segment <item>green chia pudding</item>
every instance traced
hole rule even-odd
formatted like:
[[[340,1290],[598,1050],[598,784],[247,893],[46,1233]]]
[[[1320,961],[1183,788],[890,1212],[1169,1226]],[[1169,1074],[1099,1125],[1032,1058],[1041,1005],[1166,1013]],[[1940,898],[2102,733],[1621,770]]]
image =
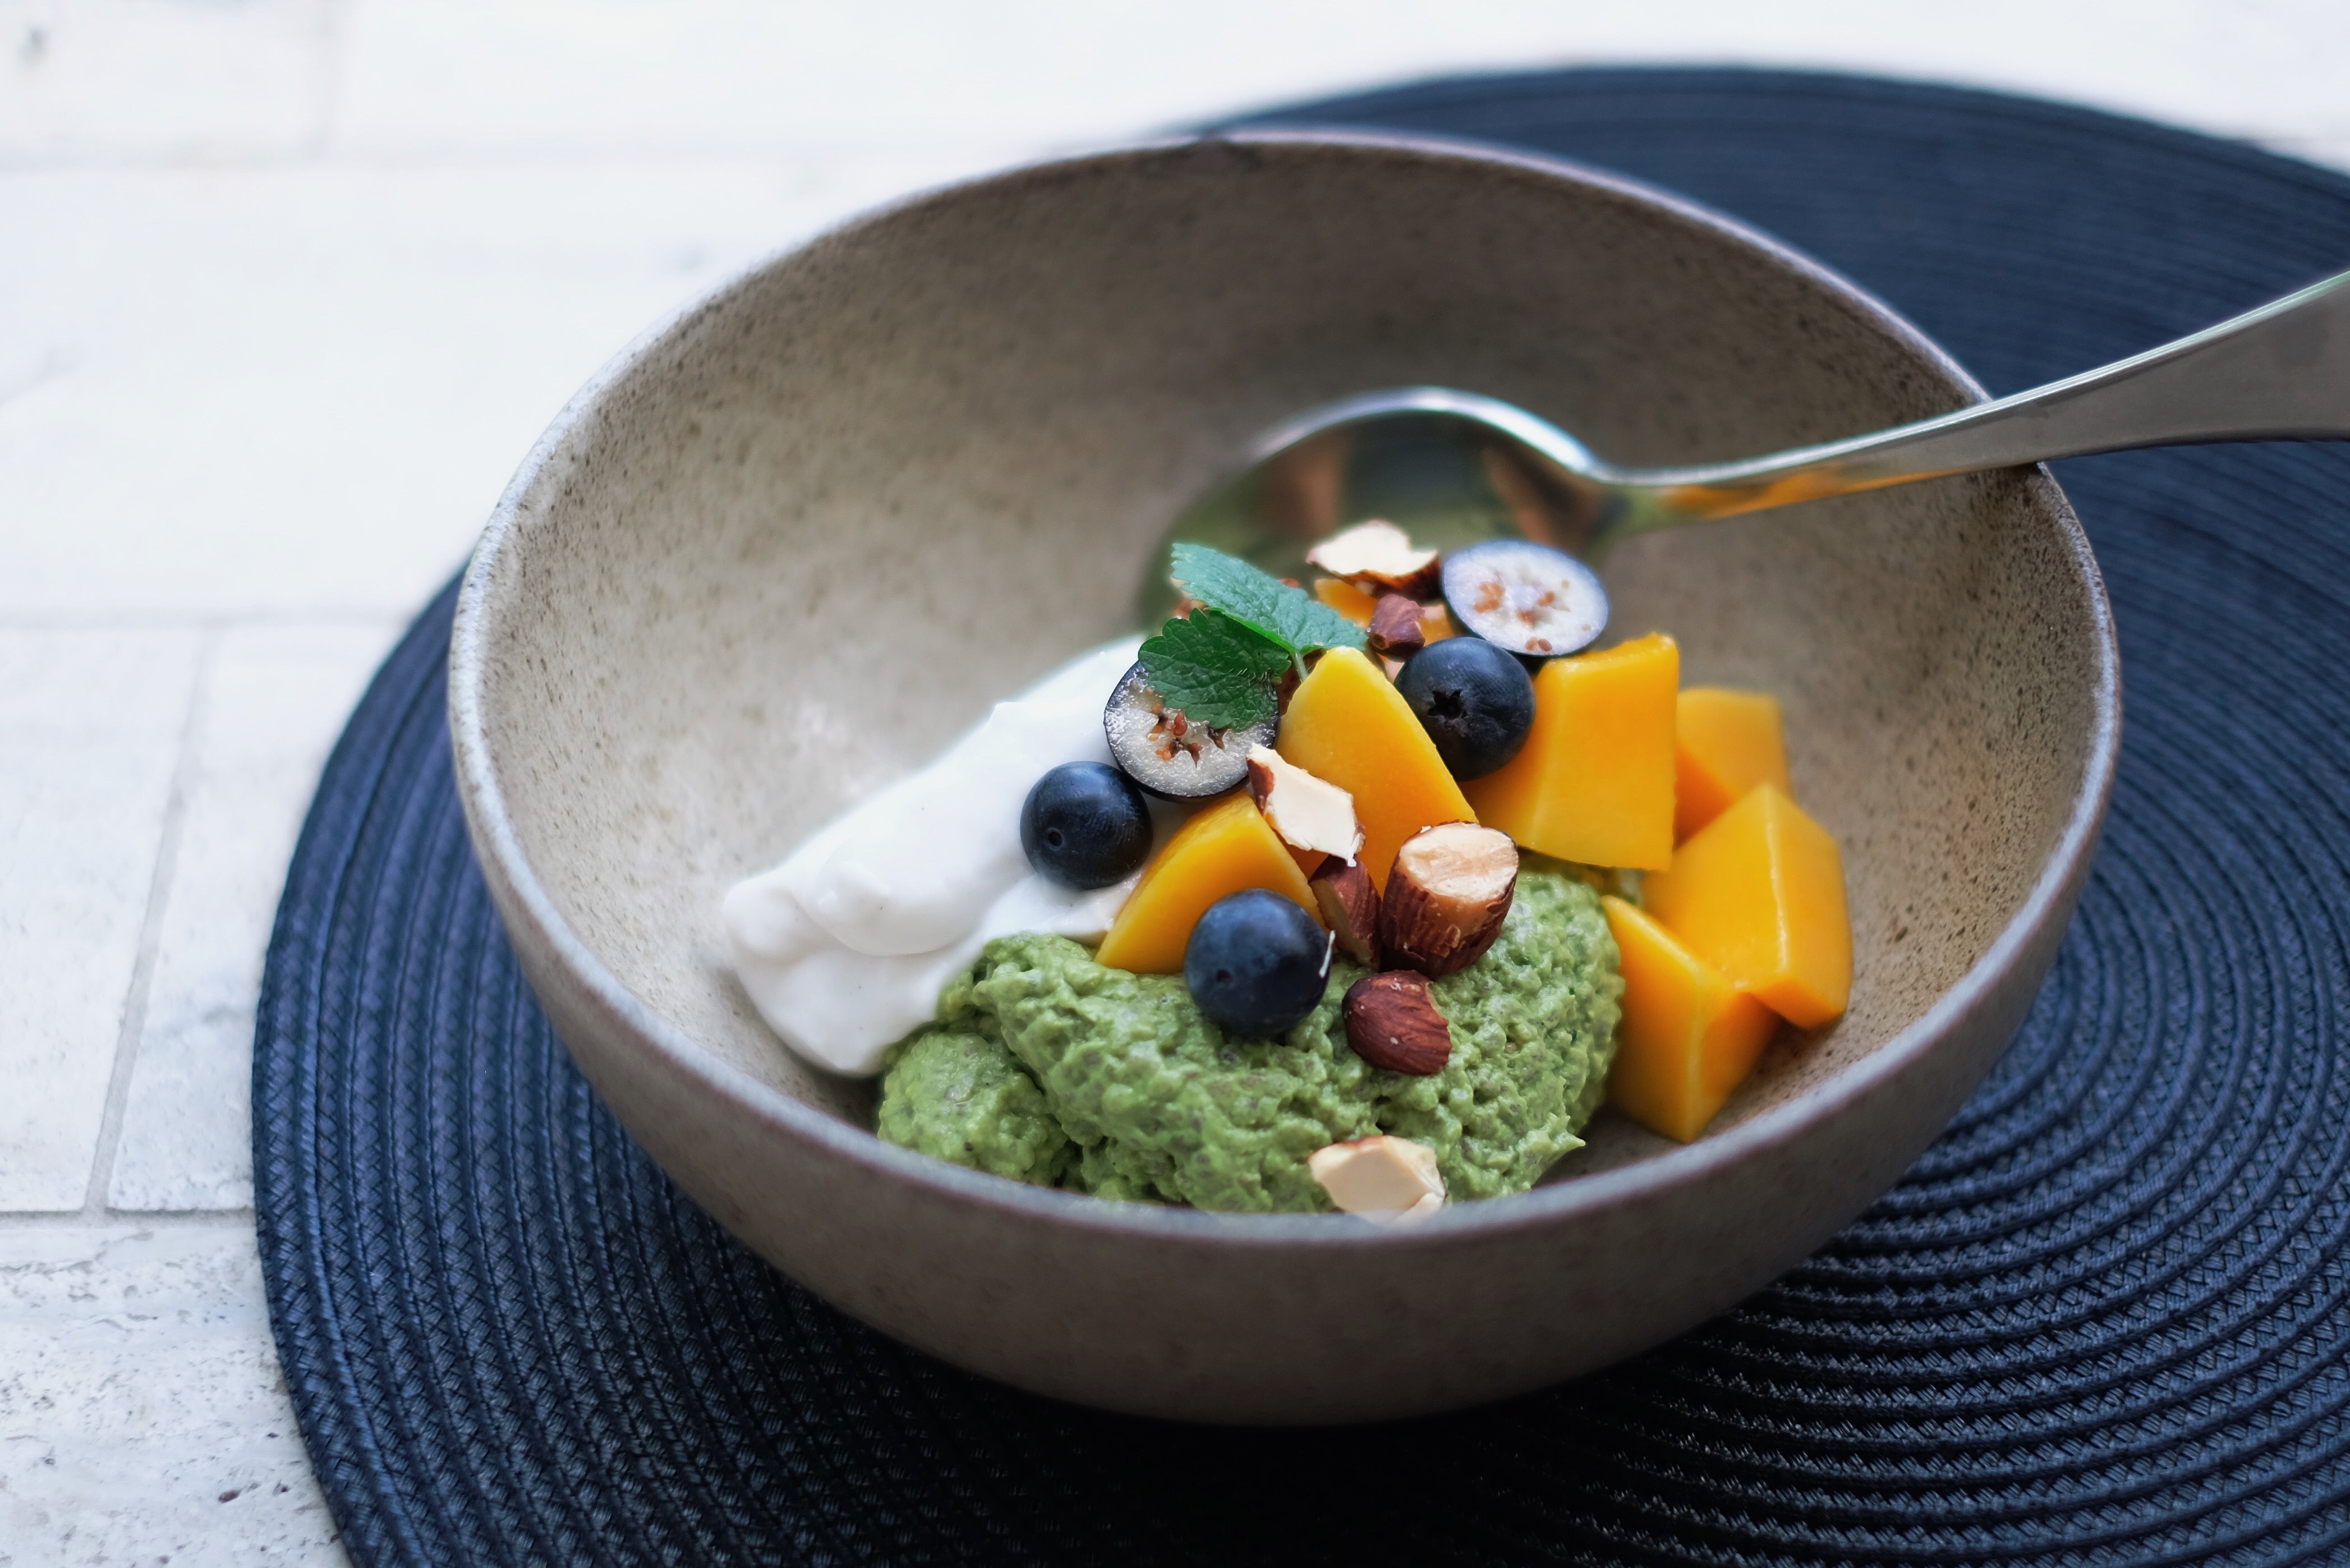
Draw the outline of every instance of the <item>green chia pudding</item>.
[[[1529,857],[1497,941],[1478,961],[1429,987],[1453,1038],[1450,1061],[1431,1076],[1373,1068],[1347,1045],[1340,1002],[1362,969],[1335,962],[1319,1005],[1282,1037],[1263,1043],[1229,1039],[1199,1011],[1180,975],[1139,974],[1096,964],[1087,947],[1066,937],[1019,934],[988,942],[973,967],[944,988],[935,1022],[895,1048],[882,1085],[878,1132],[899,1146],[1002,1176],[1118,1199],[1247,1212],[1328,1210],[1334,1206],[1306,1163],[1325,1145],[1386,1133],[1431,1147],[1450,1201],[1523,1192],[1560,1156],[1581,1146],[1579,1130],[1601,1102],[1619,1012],[1618,954],[1596,892],[1575,876],[1536,867]]]

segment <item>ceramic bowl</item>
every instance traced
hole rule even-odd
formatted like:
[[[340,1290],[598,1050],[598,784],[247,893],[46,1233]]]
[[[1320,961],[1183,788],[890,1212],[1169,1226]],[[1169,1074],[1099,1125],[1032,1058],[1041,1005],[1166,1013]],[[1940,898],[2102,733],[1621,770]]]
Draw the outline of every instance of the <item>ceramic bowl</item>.
[[[1851,1011],[1822,1033],[1785,1037],[1707,1135],[1677,1147],[1606,1115],[1542,1187],[1390,1233],[1344,1215],[1239,1217],[1098,1200],[978,1174],[887,1147],[871,1135],[872,1087],[804,1066],[761,1023],[728,969],[721,894],[854,800],[931,756],[996,699],[1126,627],[1132,589],[1165,524],[1263,428],[1303,407],[1369,387],[1429,382],[1498,394],[1556,421],[1611,460],[1656,464],[1742,456],[1942,412],[1982,395],[1959,366],[1879,302],[1762,236],[1662,193],[1571,166],[1400,139],[1271,134],[1153,146],[1025,168],[886,209],[748,272],[619,358],[561,414],[497,507],[466,579],[452,646],[451,707],[457,775],[478,857],[525,971],[581,1068],[635,1137],[716,1219],[792,1276],[858,1319],[951,1362],[1046,1395],[1152,1416],[1267,1423],[1384,1417],[1483,1401],[1589,1370],[1688,1328],[1773,1279],[1862,1211],[1940,1130],[2010,1038],[2048,968],[2087,867],[2115,763],[2119,687],[2109,610],[2083,532],[2043,470],[1954,479],[1635,541],[1607,563],[1617,631],[1675,633],[1689,680],[1765,688],[1783,700],[1797,796],[1842,841],[1857,947]]]

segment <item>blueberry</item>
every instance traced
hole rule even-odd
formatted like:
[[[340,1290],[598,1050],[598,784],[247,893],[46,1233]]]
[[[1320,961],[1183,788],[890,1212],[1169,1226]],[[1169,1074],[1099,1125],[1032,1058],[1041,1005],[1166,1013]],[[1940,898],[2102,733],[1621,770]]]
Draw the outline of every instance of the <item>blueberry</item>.
[[[1047,877],[1078,889],[1099,888],[1123,880],[1145,863],[1152,846],[1152,824],[1144,796],[1136,784],[1116,768],[1096,762],[1074,762],[1055,767],[1044,775],[1028,794],[1021,816],[1021,841],[1031,867]]]
[[[1535,704],[1532,680],[1521,662],[1500,646],[1478,638],[1456,636],[1430,645],[1406,661],[1396,679],[1396,688],[1420,720],[1448,768],[1457,779],[1473,779],[1494,772],[1513,759],[1522,748],[1532,725]]]
[[[1271,713],[1252,728],[1218,731],[1190,722],[1180,711],[1169,711],[1144,680],[1142,666],[1138,662],[1122,677],[1105,708],[1105,733],[1114,762],[1149,793],[1170,799],[1203,799],[1232,789],[1247,778],[1247,754],[1253,744],[1272,745],[1277,731],[1277,718]]]
[[[1191,996],[1203,1013],[1229,1035],[1243,1039],[1269,1039],[1280,1035],[1306,1017],[1322,999],[1329,969],[1331,943],[1315,918],[1291,900],[1264,889],[1248,889],[1226,896],[1211,906],[1196,921],[1186,948],[1184,976]]]
[[[1513,653],[1545,658],[1570,654],[1594,642],[1607,624],[1610,606],[1603,585],[1588,566],[1565,552],[1526,540],[1491,540],[1446,555],[1441,570],[1441,592],[1453,620],[1467,630]]]

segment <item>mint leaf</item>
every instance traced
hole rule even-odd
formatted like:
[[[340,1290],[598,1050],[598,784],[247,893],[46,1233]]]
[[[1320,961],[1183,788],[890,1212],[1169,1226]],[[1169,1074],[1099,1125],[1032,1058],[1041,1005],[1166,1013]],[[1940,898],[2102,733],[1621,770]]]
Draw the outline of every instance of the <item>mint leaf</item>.
[[[1218,729],[1252,727],[1275,711],[1275,679],[1292,664],[1292,654],[1239,621],[1203,608],[1186,618],[1169,619],[1159,634],[1143,642],[1139,651],[1146,683],[1170,709],[1180,711],[1188,721]]]
[[[1327,607],[1302,588],[1290,587],[1242,559],[1198,544],[1180,543],[1173,546],[1171,579],[1191,598],[1245,625],[1288,649],[1302,674],[1304,654],[1331,648],[1362,648],[1367,640],[1364,629]]]

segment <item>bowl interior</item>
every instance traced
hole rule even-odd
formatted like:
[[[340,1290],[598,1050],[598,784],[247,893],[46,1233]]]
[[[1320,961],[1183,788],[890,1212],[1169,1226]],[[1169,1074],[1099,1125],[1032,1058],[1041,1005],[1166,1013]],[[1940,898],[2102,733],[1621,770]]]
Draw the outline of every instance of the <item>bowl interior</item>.
[[[756,271],[653,339],[579,404],[525,478],[481,602],[480,708],[504,806],[532,871],[558,916],[618,981],[694,1047],[801,1101],[868,1125],[871,1088],[805,1067],[765,1030],[730,973],[718,912],[723,891],[862,794],[928,759],[997,698],[1127,625],[1135,579],[1166,524],[1257,431],[1306,405],[1370,387],[1427,381],[1495,394],[1551,418],[1615,461],[1662,463],[1740,456],[1945,411],[1975,395],[1964,377],[1914,334],[1835,280],[1704,216],[1607,181],[1513,161],[1381,144],[1275,138],[1119,153],[962,187],[871,218]],[[1975,963],[2022,904],[2072,815],[2093,759],[2103,620],[2093,569],[2061,496],[2043,474],[2014,473],[1940,482],[1634,541],[1607,563],[1617,636],[1664,628],[1681,642],[1686,680],[1760,687],[1783,701],[1797,796],[1842,842],[1857,945],[1852,1010],[1816,1038],[1783,1038],[1717,1127],[1792,1097],[1884,1044]],[[1670,1147],[1606,1116],[1561,1179]]]

